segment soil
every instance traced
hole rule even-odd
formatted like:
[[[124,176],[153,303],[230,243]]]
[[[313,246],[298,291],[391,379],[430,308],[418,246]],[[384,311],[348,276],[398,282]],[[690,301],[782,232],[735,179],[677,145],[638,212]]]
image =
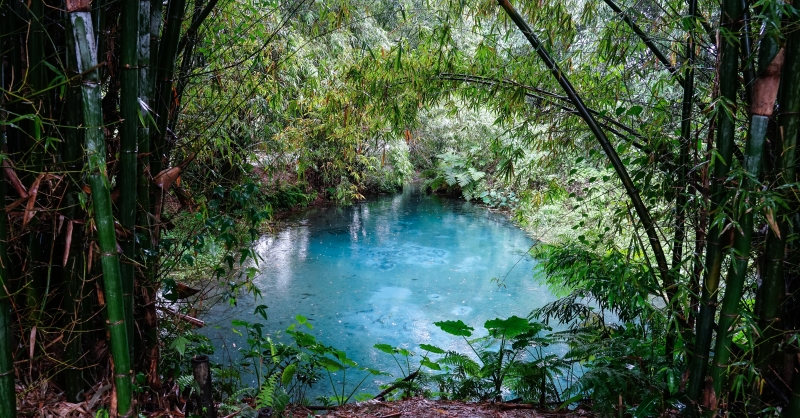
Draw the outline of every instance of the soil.
[[[561,417],[565,418],[596,417],[593,413],[581,409],[556,411],[548,410],[541,410],[529,404],[489,403],[472,403],[442,400],[434,400],[423,398],[413,398],[391,402],[370,401],[346,405],[325,411],[313,411],[301,406],[291,408],[288,412],[294,417],[302,417],[315,416],[335,418],[399,418],[403,417],[424,418],[443,418],[448,417],[471,418]]]

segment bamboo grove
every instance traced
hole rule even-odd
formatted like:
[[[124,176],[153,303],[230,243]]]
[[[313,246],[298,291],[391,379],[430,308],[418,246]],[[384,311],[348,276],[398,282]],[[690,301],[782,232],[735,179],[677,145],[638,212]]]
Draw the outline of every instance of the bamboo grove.
[[[797,141],[800,127],[800,11],[790,1],[680,0],[634,2],[545,0],[540,2],[478,1],[234,1],[68,0],[64,2],[2,0],[2,180],[0,189],[5,209],[0,228],[0,417],[14,416],[20,382],[55,379],[70,403],[80,400],[90,381],[114,380],[114,413],[129,417],[162,392],[159,294],[171,287],[170,269],[191,258],[192,239],[169,236],[173,205],[198,214],[231,251],[222,266],[246,265],[248,243],[236,241],[209,213],[240,210],[254,190],[245,188],[258,155],[269,157],[264,172],[295,171],[303,184],[346,200],[361,197],[368,174],[389,160],[395,181],[410,171],[392,153],[425,150],[425,118],[436,111],[488,111],[503,134],[473,146],[469,160],[501,186],[518,191],[533,212],[554,196],[579,209],[592,188],[603,188],[603,216],[579,218],[575,234],[539,252],[545,273],[575,296],[538,314],[587,325],[579,306],[584,298],[614,312],[620,323],[593,328],[593,349],[579,355],[582,333],[563,337],[573,347],[571,361],[588,363],[621,338],[650,350],[618,353],[620,375],[636,368],[654,389],[646,395],[633,391],[623,399],[626,405],[684,406],[687,413],[800,416],[800,269]],[[587,376],[573,392],[616,407],[618,398],[603,398],[603,382]],[[569,179],[586,163],[603,174],[575,182]],[[269,214],[247,209],[248,232]],[[624,280],[605,271],[638,272]],[[551,182],[537,179],[545,170],[557,173]],[[225,276],[225,267],[209,275]]]

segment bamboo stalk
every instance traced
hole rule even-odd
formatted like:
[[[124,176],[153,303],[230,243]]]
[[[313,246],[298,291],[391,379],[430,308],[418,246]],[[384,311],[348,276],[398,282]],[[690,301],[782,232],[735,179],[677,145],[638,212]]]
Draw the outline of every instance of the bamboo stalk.
[[[192,22],[184,35],[181,39],[178,48],[178,52],[184,51],[184,49],[191,40],[191,38],[196,37],[196,34],[200,26],[210,13],[216,6],[219,0],[210,0],[202,10],[196,9]]]
[[[740,306],[749,259],[752,241],[754,214],[752,208],[753,203],[746,200],[741,204],[737,220],[739,227],[734,239],[731,265],[728,271],[725,294],[721,309],[713,364],[711,374],[715,401],[722,394],[727,385],[727,371],[730,361],[733,329],[739,317]],[[783,52],[773,54],[778,39],[766,37],[762,42],[759,54],[760,72],[752,87],[750,99],[752,116],[747,139],[744,167],[746,176],[742,182],[742,189],[748,194],[757,192],[760,186],[758,179],[761,172],[762,158],[769,120],[772,115],[783,65]],[[719,405],[715,404],[710,409],[715,412]]]
[[[168,3],[167,19],[164,25],[163,35],[159,46],[157,72],[156,78],[157,88],[155,100],[155,110],[156,130],[151,133],[151,149],[155,156],[151,160],[150,173],[159,173],[167,165],[168,159],[164,153],[166,148],[167,134],[167,128],[170,117],[170,107],[172,103],[173,86],[178,45],[183,16],[185,11],[186,0],[173,0]],[[157,218],[160,214],[154,213]]]
[[[188,77],[193,65],[193,56],[194,48],[198,40],[197,32],[195,31],[186,33],[178,47],[178,52],[182,51],[181,64],[175,89],[174,109],[171,113],[168,124],[168,130],[174,130],[177,125],[180,114],[180,105],[184,91],[188,82]],[[204,16],[201,14],[211,10],[202,8],[204,0],[195,0],[192,15],[192,22],[189,28],[198,27]],[[171,153],[168,148],[167,153]]]
[[[774,223],[768,232],[764,260],[762,282],[757,297],[756,305],[760,307],[759,316],[759,326],[762,331],[761,337],[757,342],[758,349],[756,363],[762,374],[762,379],[772,380],[777,378],[771,364],[774,355],[780,348],[782,331],[784,327],[782,320],[783,304],[786,295],[784,271],[786,245],[791,229],[788,219],[793,210],[778,206],[773,215]],[[800,133],[800,35],[796,28],[799,19],[794,18],[788,27],[794,28],[787,36],[784,52],[785,66],[780,87],[778,124],[779,128],[774,142],[775,156],[774,166],[777,177],[775,183],[777,188],[797,181],[795,171],[797,163],[796,147],[798,134]],[[790,192],[779,192],[788,205],[792,208],[793,197]]]
[[[87,178],[92,194],[95,225],[102,269],[112,359],[114,363],[114,379],[116,387],[117,409],[120,416],[129,417],[133,414],[131,369],[122,285],[109,186],[109,180],[107,176],[105,139],[102,117],[101,92],[97,71],[86,72],[82,85],[82,106],[86,141],[85,145]],[[77,67],[74,71],[80,73],[96,65],[97,60],[97,49],[94,40],[89,0],[68,0],[67,6],[72,30]]]
[[[67,120],[64,145],[61,154],[66,174],[69,179],[67,187],[65,216],[72,233],[67,235],[65,245],[67,256],[65,267],[67,274],[67,293],[64,306],[67,313],[67,318],[74,322],[67,335],[66,354],[67,367],[65,371],[65,394],[68,402],[76,403],[82,401],[82,394],[84,390],[83,365],[83,335],[86,330],[88,303],[83,303],[87,295],[85,278],[84,237],[83,228],[74,226],[72,221],[85,220],[85,214],[80,208],[79,197],[81,180],[81,172],[83,168],[83,130],[79,128],[82,124],[81,99],[81,85],[73,82],[68,85],[67,94]],[[67,50],[68,67],[72,69],[77,68],[75,50]],[[74,45],[72,33],[67,31],[66,45]]]
[[[643,202],[624,165],[613,147],[593,116],[589,111],[565,75],[538,40],[532,30],[511,4],[508,0],[498,0],[498,2],[521,31],[561,86],[604,150],[623,185],[646,232],[664,285],[668,292],[674,292],[674,282],[667,263],[666,258],[650,214]]]
[[[753,230],[753,212],[750,207],[754,202],[744,202],[737,220],[739,227],[734,239],[733,252],[726,282],[725,295],[723,299],[711,372],[715,400],[723,395],[723,390],[727,385],[727,372],[730,362],[732,339],[734,327],[739,318],[740,306],[749,259],[751,247]],[[749,135],[746,147],[745,169],[748,176],[754,178],[759,176],[761,168],[761,161],[769,118],[763,115],[752,115]],[[743,189],[751,193],[757,191],[759,183],[746,178],[743,185]],[[711,410],[715,411],[719,405],[711,405]]]
[[[720,93],[718,108],[718,132],[716,146],[716,156],[713,160],[713,172],[711,190],[711,203],[709,218],[720,216],[728,197],[724,184],[730,170],[733,154],[735,132],[736,94],[739,86],[738,75],[738,45],[734,37],[721,34],[719,79]],[[721,270],[723,258],[723,243],[720,236],[723,231],[722,222],[712,222],[707,238],[705,273],[701,289],[700,311],[697,322],[695,347],[689,371],[690,375],[687,391],[690,400],[699,404],[708,366],[709,353],[711,346]],[[741,0],[722,0],[722,28],[735,34],[739,30],[741,16],[743,12]]]
[[[11,323],[12,314],[10,298],[8,291],[10,283],[10,261],[8,255],[8,241],[7,214],[3,210],[0,214],[0,416],[12,418],[16,417],[16,402],[15,381]],[[0,179],[0,200],[5,206],[6,190],[6,182]],[[0,135],[0,147],[4,148],[6,138],[4,130]]]
[[[673,243],[672,262],[673,275],[679,278],[683,259],[683,247],[686,234],[685,226],[686,206],[688,202],[687,189],[687,183],[689,168],[689,150],[691,146],[692,108],[694,100],[694,64],[695,56],[694,29],[688,31],[685,49],[686,56],[684,65],[682,111],[681,116],[681,131],[676,195],[675,202],[675,231]],[[670,358],[675,346],[675,333],[668,333],[666,339],[665,354]],[[697,0],[689,0],[687,18],[693,21],[696,17]],[[681,327],[686,329],[686,323]],[[671,315],[673,310],[669,310]]]
[[[669,59],[662,53],[658,47],[648,35],[632,20],[628,14],[623,11],[611,0],[603,0],[616,14],[622,18],[624,22],[628,25],[647,47],[674,77],[676,77],[678,83],[684,85],[685,81],[680,75],[678,69],[673,66]],[[690,16],[694,16],[694,11],[690,11],[690,15]],[[690,3],[690,10],[691,10],[691,1]]]
[[[27,257],[23,274],[26,280],[26,306],[35,324],[41,320],[43,312],[36,308],[42,304],[46,278],[45,272],[47,252],[46,248],[52,237],[36,229],[37,221],[28,227]],[[44,16],[44,5],[42,1],[34,1],[27,4],[28,29],[29,33],[25,48],[27,62],[26,91],[38,91],[47,87],[44,47],[45,35],[42,23]],[[23,183],[30,189],[36,177],[43,169],[44,152],[41,144],[45,138],[44,125],[41,119],[49,114],[45,98],[48,96],[44,95],[30,103],[26,113],[38,115],[35,119],[26,121],[22,124],[27,132],[27,136],[21,161]]]
[[[163,34],[158,47],[158,60],[156,80],[155,109],[156,128],[151,131],[151,151],[155,158],[150,158],[150,175],[159,174],[169,162],[167,133],[167,129],[170,118],[170,108],[173,103],[173,87],[178,45],[183,16],[185,11],[186,0],[173,0],[168,3],[167,18],[164,24]],[[151,209],[154,220],[153,240],[157,241],[160,236],[161,211],[163,206],[164,192],[155,188],[152,196]],[[154,266],[156,273],[158,267]]]
[[[800,374],[795,374],[792,390],[791,398],[788,406],[783,412],[783,416],[786,418],[790,418],[800,416]]]
[[[754,63],[751,58],[752,50],[752,45],[750,35],[750,22],[751,18],[748,4],[748,0],[741,0],[743,9],[742,22],[741,41],[740,50],[743,67],[743,83],[745,90],[745,101],[748,107],[752,104],[753,96],[753,89],[756,76]]]
[[[145,122],[139,126],[138,141],[138,165],[137,198],[139,203],[137,215],[137,232],[145,238],[140,241],[141,255],[138,261],[142,267],[139,278],[141,290],[140,294],[141,318],[137,318],[137,322],[144,324],[144,338],[136,338],[136,344],[144,362],[140,368],[146,372],[149,386],[154,390],[161,389],[160,379],[157,371],[158,357],[158,325],[154,302],[157,289],[154,266],[152,234],[153,230],[150,211],[150,186],[152,179],[149,174],[150,132],[152,126],[152,115],[150,111],[154,90],[153,66],[151,61],[156,61],[150,52],[157,39],[159,24],[153,22],[153,13],[159,13],[158,23],[160,20],[160,8],[153,12],[151,0],[140,0],[140,8],[139,27],[140,47],[138,51],[139,77],[139,98],[145,105],[140,110]]]
[[[139,0],[123,0],[121,15],[121,77],[120,110],[123,120],[120,135],[120,171],[118,175],[120,191],[119,219],[121,226],[131,233],[130,238],[123,241],[121,245],[125,260],[121,265],[121,272],[125,309],[125,317],[130,319],[127,324],[128,341],[134,341],[134,266],[136,250],[135,230],[137,203],[137,188],[138,170],[137,165],[139,125],[139,73],[138,69],[139,23]],[[129,348],[133,354],[133,344]]]

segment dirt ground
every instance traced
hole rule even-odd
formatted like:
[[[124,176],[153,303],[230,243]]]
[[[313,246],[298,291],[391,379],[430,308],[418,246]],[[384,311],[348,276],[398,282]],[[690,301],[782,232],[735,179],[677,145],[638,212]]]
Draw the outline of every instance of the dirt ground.
[[[566,418],[595,417],[592,413],[583,410],[567,411],[545,411],[537,410],[533,405],[521,404],[469,403],[454,401],[433,400],[422,398],[413,398],[405,400],[389,402],[371,401],[347,405],[327,411],[312,411],[302,407],[296,407],[290,410],[293,416],[297,418],[302,417],[315,416],[335,418],[398,418],[403,417],[426,418],[442,418],[447,417],[472,418],[560,417]]]

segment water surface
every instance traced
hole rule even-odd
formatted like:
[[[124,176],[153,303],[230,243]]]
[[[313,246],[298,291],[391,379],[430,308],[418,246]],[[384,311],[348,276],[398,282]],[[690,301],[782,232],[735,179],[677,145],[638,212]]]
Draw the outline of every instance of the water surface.
[[[253,313],[255,305],[267,304],[269,317],[264,330],[274,333],[294,323],[296,314],[306,316],[314,327],[311,331],[322,343],[344,350],[359,363],[401,376],[391,357],[372,348],[378,342],[419,352],[418,344],[425,343],[466,352],[464,342],[439,330],[433,322],[460,319],[480,331],[485,320],[516,315],[524,317],[531,311],[555,299],[546,288],[532,279],[536,262],[527,254],[534,241],[502,215],[470,202],[422,194],[416,186],[407,186],[402,194],[377,198],[345,208],[314,208],[292,217],[288,225],[275,234],[262,237],[254,246],[263,260],[259,266],[261,273],[255,280],[263,295],[263,300],[253,301],[251,296],[241,296],[236,307],[219,305],[209,314],[205,334],[215,339],[217,345],[227,344],[229,350],[244,341],[229,331],[231,319],[238,318],[253,322],[260,321]],[[368,380],[363,390],[376,393],[377,384],[392,380],[385,377]]]

